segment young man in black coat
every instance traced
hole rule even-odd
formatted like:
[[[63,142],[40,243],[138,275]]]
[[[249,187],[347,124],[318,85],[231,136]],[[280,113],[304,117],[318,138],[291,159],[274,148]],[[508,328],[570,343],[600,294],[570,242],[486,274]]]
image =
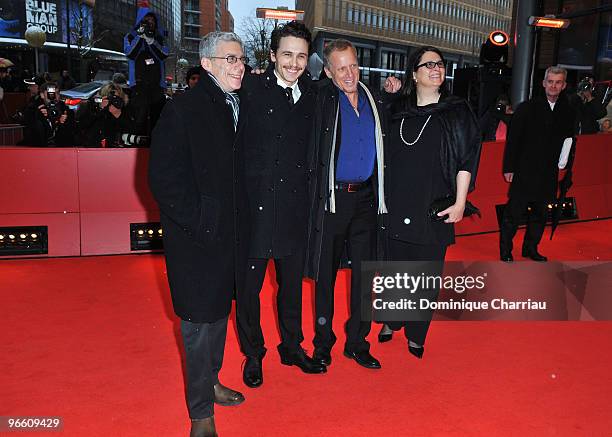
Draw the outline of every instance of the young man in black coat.
[[[236,91],[240,88],[246,61],[241,40],[234,33],[212,32],[203,38],[200,44],[201,64],[206,71],[192,91],[178,96],[167,104],[153,133],[149,173],[151,191],[159,203],[168,278],[175,313],[180,317],[187,372],[187,400],[192,426],[191,436],[216,435],[212,404],[237,405],[244,400],[243,395],[220,384],[218,374],[222,364],[228,318],[234,293],[241,288],[247,259],[248,240],[247,203],[243,179],[242,158],[237,139],[241,134],[238,120],[240,109]]]
[[[243,372],[243,379],[246,385],[255,388],[263,383],[262,360],[266,352],[260,320],[260,302],[259,297],[269,259],[274,260],[279,287],[277,295],[278,318],[282,343],[277,347],[283,364],[298,366],[304,373],[324,373],[327,368],[308,357],[300,345],[303,340],[302,325],[302,280],[304,272],[309,203],[310,173],[313,164],[314,152],[311,143],[316,98],[310,81],[304,74],[307,64],[311,39],[310,31],[301,23],[293,21],[275,29],[271,39],[271,64],[265,73],[245,76],[241,96],[248,108],[243,112],[246,116],[242,148],[244,152],[251,230],[249,257],[244,289],[237,296],[237,321],[240,344],[247,359]]]
[[[554,201],[556,197],[560,157],[564,143],[570,144],[574,133],[575,113],[568,101],[561,93],[565,89],[567,72],[562,67],[548,67],[543,82],[545,96],[539,96],[520,104],[514,114],[508,133],[504,157],[503,170],[505,180],[510,183],[509,200],[505,208],[500,231],[500,257],[502,261],[509,262],[513,261],[512,250],[514,238],[522,215],[526,212],[529,204],[530,211],[522,248],[522,256],[537,261],[544,261],[548,259],[538,252],[538,246],[544,231],[547,215],[547,204]]]

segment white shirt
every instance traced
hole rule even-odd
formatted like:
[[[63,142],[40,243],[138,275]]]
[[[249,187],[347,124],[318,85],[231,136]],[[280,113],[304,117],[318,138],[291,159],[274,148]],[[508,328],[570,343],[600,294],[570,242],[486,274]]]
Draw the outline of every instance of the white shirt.
[[[550,107],[553,112],[554,110],[554,109],[556,102],[554,102],[548,101]]]
[[[280,77],[276,71],[274,69],[274,73],[277,79],[277,84],[284,89],[288,87],[292,88],[292,92],[294,103],[297,103],[299,99],[301,96],[301,92],[298,85],[298,81],[297,81],[292,85],[290,86],[285,83]]]

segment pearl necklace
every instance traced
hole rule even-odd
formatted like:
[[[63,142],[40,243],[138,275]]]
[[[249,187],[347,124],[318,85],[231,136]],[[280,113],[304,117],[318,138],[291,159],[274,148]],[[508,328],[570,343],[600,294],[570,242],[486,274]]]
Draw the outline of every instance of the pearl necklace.
[[[419,140],[425,128],[429,122],[432,116],[430,114],[427,119],[423,125],[417,137],[414,141],[415,142],[408,142],[404,139],[403,134],[403,124],[405,119],[403,117],[400,124],[400,128],[399,135],[400,133],[400,138],[404,144],[408,146],[412,146],[416,144]]]

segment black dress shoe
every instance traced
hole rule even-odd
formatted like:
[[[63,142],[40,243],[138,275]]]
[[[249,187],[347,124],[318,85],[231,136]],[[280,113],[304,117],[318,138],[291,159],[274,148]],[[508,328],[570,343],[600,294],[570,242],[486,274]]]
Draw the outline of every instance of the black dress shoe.
[[[313,356],[313,360],[318,363],[325,366],[330,366],[332,361],[330,351],[326,349],[316,348],[315,349]]]
[[[192,420],[192,423],[190,433],[190,437],[217,437],[216,429],[214,420],[214,416],[203,419],[198,419]]]
[[[410,345],[408,345],[409,352],[413,355],[419,359],[422,359],[422,357],[424,353],[424,347],[414,347]]]
[[[523,249],[522,254],[523,257],[528,258],[534,261],[539,262],[546,262],[548,258],[544,256],[539,253],[538,253],[537,249]]]
[[[378,335],[378,342],[381,343],[387,342],[391,340],[393,336],[393,331],[388,325],[384,324],[383,324],[381,329]]]
[[[243,371],[243,380],[246,385],[251,388],[255,388],[261,386],[263,382],[262,359],[259,357],[253,357],[249,356],[246,360]]]
[[[226,406],[235,406],[241,404],[245,399],[243,395],[239,392],[226,387],[219,383],[214,385],[214,402],[219,405]]]
[[[370,354],[368,350],[360,351],[355,351],[351,352],[344,349],[344,355],[348,358],[354,359],[358,364],[364,367],[371,369],[380,369],[381,365],[379,361]]]
[[[295,352],[288,352],[279,348],[279,352],[282,364],[290,366],[294,365],[300,368],[304,373],[315,374],[325,373],[327,371],[326,366],[310,358],[301,348]]]
[[[514,261],[511,251],[506,253],[501,253],[500,255],[500,259],[501,261],[509,263]]]

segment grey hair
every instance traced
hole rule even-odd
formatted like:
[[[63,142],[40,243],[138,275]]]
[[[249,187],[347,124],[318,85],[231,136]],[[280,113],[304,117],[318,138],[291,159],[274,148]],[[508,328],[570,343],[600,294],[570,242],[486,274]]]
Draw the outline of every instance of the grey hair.
[[[564,68],[556,66],[551,66],[546,69],[544,77],[544,80],[546,80],[549,74],[563,74],[564,76],[564,80],[568,79],[567,78],[567,70]]]
[[[350,48],[357,56],[357,51],[354,45],[349,41],[345,39],[337,39],[330,42],[325,46],[323,54],[324,60],[324,66],[328,68],[330,67],[330,57],[333,52],[338,51],[342,51],[346,50]]]
[[[217,47],[220,42],[235,42],[240,44],[242,50],[244,50],[244,46],[243,42],[237,34],[230,32],[213,31],[204,36],[201,40],[199,46],[199,52],[200,58],[210,58],[216,56]]]

